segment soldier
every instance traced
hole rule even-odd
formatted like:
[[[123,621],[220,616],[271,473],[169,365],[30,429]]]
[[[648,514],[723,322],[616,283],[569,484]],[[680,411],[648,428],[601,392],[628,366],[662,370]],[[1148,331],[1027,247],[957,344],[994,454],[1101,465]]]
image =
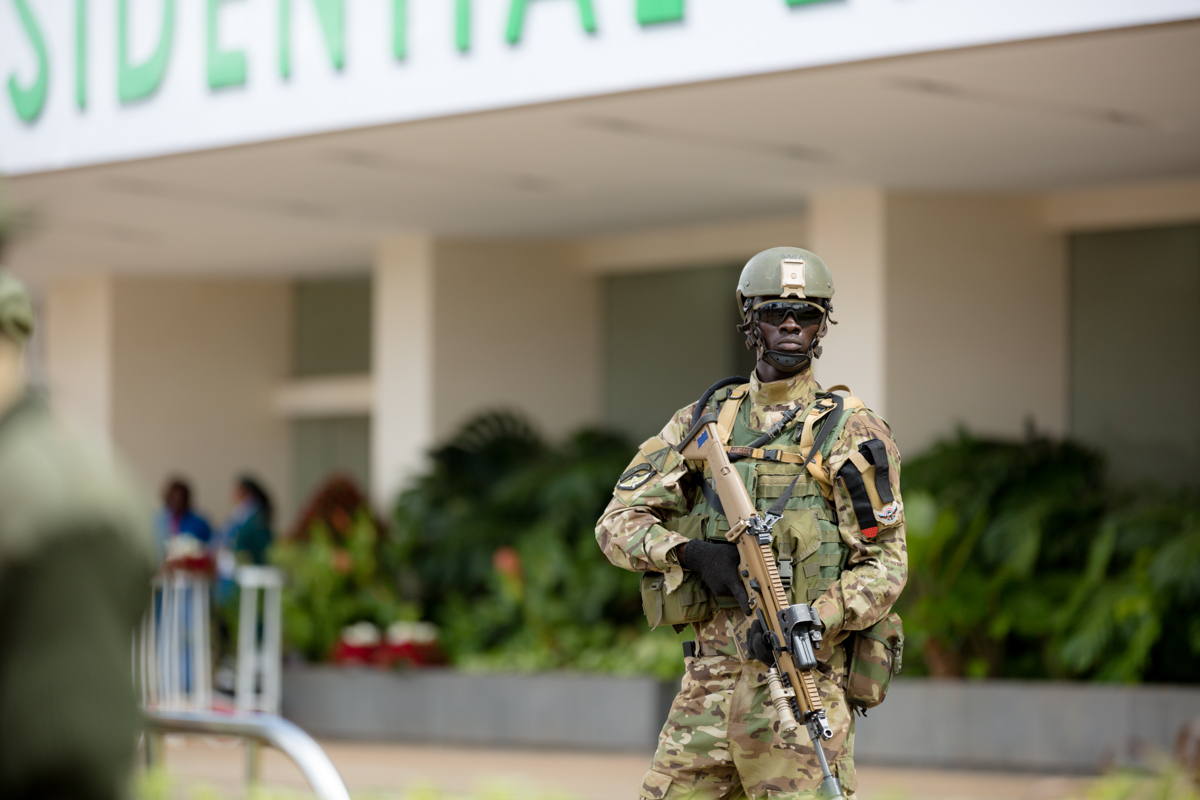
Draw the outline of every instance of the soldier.
[[[41,401],[25,393],[22,371],[22,348],[34,325],[30,301],[21,284],[0,269],[0,798],[66,797],[111,800],[127,796],[138,722],[131,667],[132,633],[146,606],[155,556],[148,511],[106,460],[80,444],[52,419]]]
[[[906,582],[907,560],[899,485],[900,458],[887,423],[852,397],[827,417],[813,444],[813,426],[804,426],[810,410],[831,400],[813,378],[811,366],[831,320],[833,285],[827,266],[815,254],[798,248],[777,248],[755,255],[742,271],[736,293],[748,346],[755,349],[759,360],[748,384],[716,392],[705,413],[718,413],[727,448],[760,513],[786,494],[786,508],[774,531],[773,550],[791,603],[809,602],[820,616],[824,638],[818,655],[817,683],[834,735],[825,745],[826,755],[848,798],[854,798],[853,715],[845,694],[848,665],[846,638],[884,619]],[[642,573],[643,601],[652,623],[693,624],[697,640],[685,645],[685,674],[639,796],[656,800],[695,795],[718,798],[812,797],[822,781],[816,755],[804,729],[781,735],[778,716],[767,697],[765,651],[760,627],[746,616],[746,594],[737,572],[738,554],[725,538],[730,523],[706,498],[703,463],[685,461],[674,449],[692,426],[694,408],[690,405],[676,413],[659,435],[647,441],[619,482],[595,532],[601,548],[614,565]],[[868,507],[860,470],[864,453],[875,459]],[[806,469],[806,455],[818,451],[817,470]]]

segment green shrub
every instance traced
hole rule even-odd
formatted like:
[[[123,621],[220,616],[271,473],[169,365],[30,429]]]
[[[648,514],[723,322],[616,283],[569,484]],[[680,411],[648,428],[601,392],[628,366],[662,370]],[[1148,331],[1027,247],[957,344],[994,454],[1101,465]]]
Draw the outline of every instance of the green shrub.
[[[383,630],[394,621],[416,619],[420,614],[415,606],[398,599],[392,577],[379,567],[380,530],[365,506],[346,519],[342,530],[334,531],[321,519],[312,520],[307,531],[307,540],[289,539],[276,543],[271,550],[271,561],[285,572],[287,579],[282,598],[283,631],[286,647],[313,662],[329,661],[343,628],[356,622],[369,621]]]
[[[1024,442],[994,441],[961,433],[905,465],[903,478],[910,562],[909,583],[897,606],[905,619],[909,648],[905,673],[950,676],[1197,682],[1200,659],[1200,490],[1123,489],[1106,482],[1102,458],[1080,445],[1031,436]],[[398,501],[393,534],[382,553],[415,600],[441,628],[442,641],[453,664],[467,669],[582,669],[676,675],[681,667],[677,637],[668,631],[648,632],[640,609],[636,575],[610,566],[595,544],[593,527],[634,447],[612,432],[582,431],[558,446],[546,443],[524,419],[494,412],[474,419],[450,442],[432,454],[432,466]]]
[[[668,630],[650,633],[641,612],[636,575],[610,565],[593,537],[596,521],[611,498],[612,488],[635,448],[616,434],[595,430],[583,430],[557,446],[548,445],[522,418],[501,411],[474,418],[449,444],[431,453],[432,468],[398,499],[390,557],[407,571],[405,583],[441,630],[442,643],[454,665],[470,669],[578,669],[624,673],[651,673],[670,678],[682,670],[678,638]]]
[[[1126,682],[1144,680],[1197,682],[1200,651],[1200,490],[1121,489],[1105,482],[1102,458],[1078,445],[1033,437],[1024,442],[991,441],[962,433],[904,466],[903,482],[908,528],[909,584],[897,605],[906,623],[912,672],[946,676],[1037,678],[1079,678]]]

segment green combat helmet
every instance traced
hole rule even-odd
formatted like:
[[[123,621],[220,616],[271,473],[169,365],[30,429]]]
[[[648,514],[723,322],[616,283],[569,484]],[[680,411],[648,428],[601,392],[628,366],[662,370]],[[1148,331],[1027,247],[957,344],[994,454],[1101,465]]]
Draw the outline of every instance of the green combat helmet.
[[[819,358],[822,351],[819,340],[826,334],[831,318],[834,289],[829,269],[820,257],[810,251],[794,247],[777,247],[759,253],[749,260],[740,275],[736,291],[736,298],[743,322],[737,328],[747,336],[746,348],[756,350],[758,357],[785,373],[795,373],[807,367],[813,358]],[[803,353],[787,353],[779,351],[766,351],[754,317],[752,305],[754,297],[785,298],[808,302],[822,310],[822,322],[807,352]]]
[[[0,268],[0,334],[8,337],[20,345],[29,337],[33,329],[33,310],[29,296],[22,283]]]

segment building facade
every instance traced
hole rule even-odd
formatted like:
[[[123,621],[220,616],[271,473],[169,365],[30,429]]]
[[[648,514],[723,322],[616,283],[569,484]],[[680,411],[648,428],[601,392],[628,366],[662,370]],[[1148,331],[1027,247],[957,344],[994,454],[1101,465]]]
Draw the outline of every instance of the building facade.
[[[126,454],[152,489],[170,472],[191,475],[208,507],[220,510],[235,472],[260,473],[289,510],[333,467],[354,472],[386,508],[432,446],[481,409],[516,408],[553,436],[601,422],[641,438],[716,379],[748,367],[733,327],[732,275],[757,250],[785,243],[813,248],[831,265],[837,284],[834,327],[816,371],[824,384],[846,383],[890,421],[905,452],[917,452],[961,425],[977,433],[1074,435],[1101,448],[1129,481],[1193,474],[1200,465],[1200,431],[1192,421],[1166,432],[1129,424],[1124,387],[1200,402],[1200,0],[461,0],[18,0],[0,5],[0,159],[7,204],[30,221],[7,255],[8,265],[35,288],[44,323],[33,360],[61,412]]]

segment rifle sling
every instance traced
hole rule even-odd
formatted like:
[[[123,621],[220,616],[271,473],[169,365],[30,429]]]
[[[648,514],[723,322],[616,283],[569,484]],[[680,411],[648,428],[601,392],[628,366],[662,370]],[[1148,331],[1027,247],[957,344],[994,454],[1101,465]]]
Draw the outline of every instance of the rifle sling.
[[[833,405],[825,417],[825,421],[816,437],[812,446],[803,462],[806,466],[812,462],[829,436],[836,424],[836,420],[840,417],[844,402],[842,396],[831,394]]]
[[[701,490],[706,500],[712,508],[716,510],[719,515],[726,516],[719,497],[713,488],[705,478],[701,477],[700,482]]]

